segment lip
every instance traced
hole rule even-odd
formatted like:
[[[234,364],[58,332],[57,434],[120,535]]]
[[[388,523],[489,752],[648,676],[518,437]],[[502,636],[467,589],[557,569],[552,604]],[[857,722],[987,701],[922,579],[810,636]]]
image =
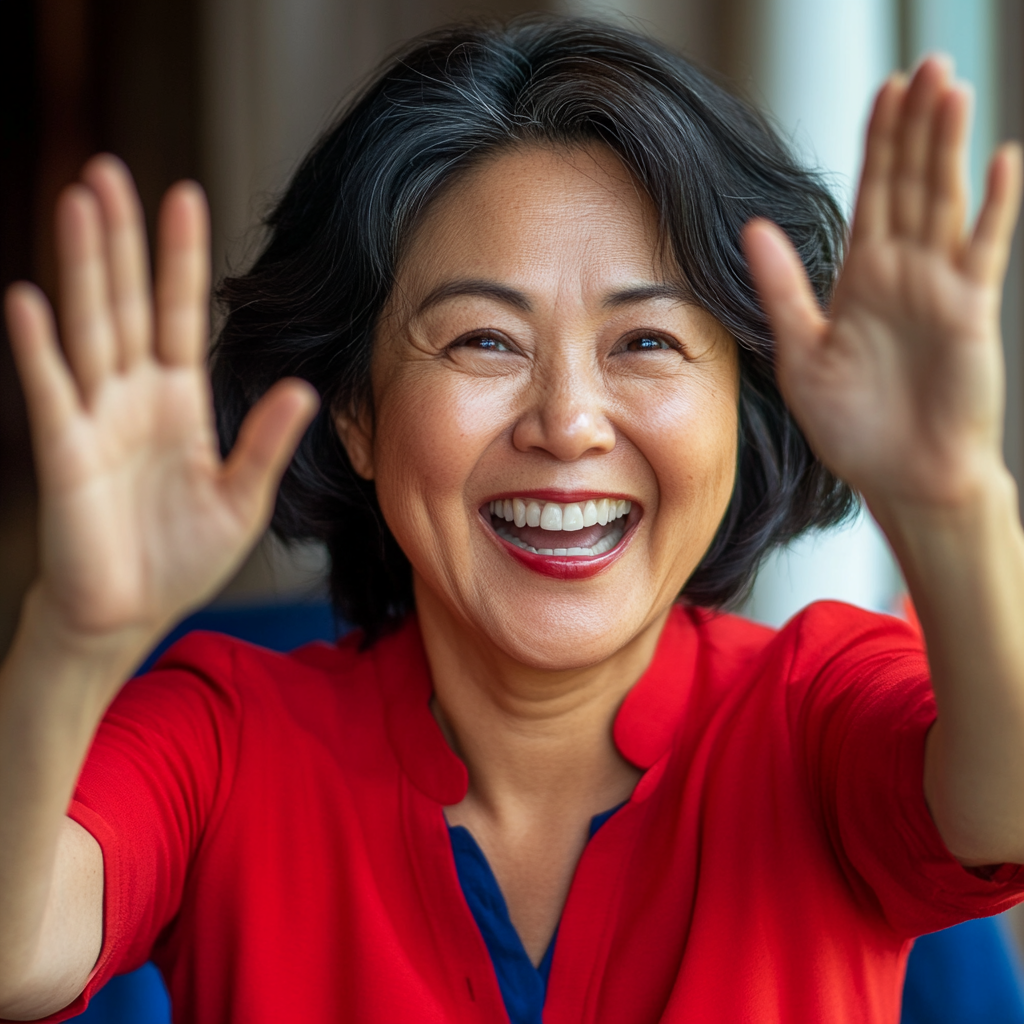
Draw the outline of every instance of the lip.
[[[480,503],[481,508],[491,501],[517,498],[515,497],[565,504],[575,503],[606,498],[618,500],[629,500],[635,505],[639,504],[634,496],[626,493],[619,493],[605,490],[569,491],[550,489],[541,489],[537,490],[519,490],[496,493],[484,498]]]
[[[481,518],[488,534],[503,551],[525,567],[544,576],[567,581],[588,579],[604,571],[624,554],[642,518],[638,504],[634,504],[634,510],[628,514],[626,529],[618,544],[610,551],[594,557],[578,556],[548,556],[526,551],[504,540],[493,528],[481,510]],[[587,492],[584,498],[580,492],[530,491],[516,491],[513,496],[565,503],[587,500],[596,497],[620,497],[607,492]],[[496,495],[483,503],[502,498],[506,495]],[[626,495],[622,495],[623,500],[633,500]]]

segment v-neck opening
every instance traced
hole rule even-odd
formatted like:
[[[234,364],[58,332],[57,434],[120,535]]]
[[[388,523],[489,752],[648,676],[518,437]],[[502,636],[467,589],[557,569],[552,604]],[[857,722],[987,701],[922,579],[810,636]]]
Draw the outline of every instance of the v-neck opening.
[[[490,953],[462,892],[443,808],[462,802],[468,790],[468,769],[447,742],[429,707],[433,688],[417,620],[413,615],[395,635],[372,649],[386,733],[403,779],[401,790],[403,830],[410,863],[433,936],[451,998],[466,1007],[466,1020],[481,1022],[503,1019],[505,1007]],[[687,702],[697,660],[699,612],[679,606],[670,614],[649,667],[623,700],[611,729],[618,752],[643,772],[623,813],[632,824],[611,825],[608,841],[587,845],[577,865],[553,942],[549,981],[540,1006],[550,1022],[587,1019],[600,995],[626,875],[647,801],[659,788]],[[538,971],[526,957],[530,970],[540,984]]]
[[[449,825],[448,829],[458,880],[474,920],[487,948],[511,1024],[541,1024],[560,921],[556,925],[540,963],[534,966],[510,917],[507,902],[486,856],[470,830],[460,825]],[[591,818],[588,843],[607,820],[629,800]]]

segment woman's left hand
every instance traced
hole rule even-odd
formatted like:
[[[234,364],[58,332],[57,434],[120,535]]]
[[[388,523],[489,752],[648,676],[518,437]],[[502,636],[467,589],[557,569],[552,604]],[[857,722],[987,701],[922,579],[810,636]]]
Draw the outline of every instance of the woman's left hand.
[[[1021,191],[1021,154],[1018,145],[1006,145],[992,158],[983,205],[971,235],[964,232],[967,191],[964,168],[970,97],[963,87],[950,81],[948,64],[933,56],[922,63],[909,83],[896,75],[880,90],[870,122],[863,172],[847,258],[827,317],[819,308],[795,250],[779,229],[765,220],[748,224],[744,240],[753,276],[777,338],[777,377],[785,399],[817,454],[829,468],[864,494],[876,514],[906,506],[943,507],[970,500],[1002,466],[1001,444],[1004,382],[999,323],[1000,298]]]
[[[747,225],[745,242],[752,273],[776,335],[778,380],[786,401],[817,454],[830,469],[862,493],[896,551],[922,624],[939,716],[925,740],[924,795],[947,848],[965,864],[1024,863],[1024,589],[1024,544],[1015,485],[1001,457],[1004,375],[999,325],[1001,292],[1021,194],[1021,151],[1015,144],[1001,148],[991,161],[985,198],[972,233],[965,235],[966,186],[964,172],[969,96],[950,80],[947,63],[932,57],[922,63],[909,83],[894,77],[881,89],[872,115],[849,252],[827,316],[819,309],[797,254],[777,227],[761,220]]]

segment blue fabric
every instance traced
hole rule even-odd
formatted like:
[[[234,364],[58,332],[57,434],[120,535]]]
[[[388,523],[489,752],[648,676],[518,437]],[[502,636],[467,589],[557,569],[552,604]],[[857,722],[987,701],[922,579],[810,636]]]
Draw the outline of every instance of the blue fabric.
[[[333,641],[348,631],[348,627],[336,619],[330,604],[321,603],[301,603],[221,606],[204,609],[185,619],[157,645],[139,669],[138,674],[148,671],[165,650],[188,633],[197,630],[215,631],[277,651],[285,652],[316,640]]]
[[[115,977],[97,992],[86,1011],[73,1019],[81,1024],[172,1024],[169,998],[160,973],[154,964],[148,963],[141,968],[128,974]]]
[[[542,1024],[542,1015],[557,933],[557,926],[539,966],[533,965],[510,918],[506,902],[491,868],[483,852],[470,832],[462,826],[450,826],[449,831],[457,874],[466,900],[488,949],[511,1024]],[[591,818],[589,830],[590,839],[622,804]]]
[[[1024,1024],[1024,1001],[1021,965],[1006,921],[998,917],[973,920],[917,939],[909,960],[904,990],[901,1024]]]

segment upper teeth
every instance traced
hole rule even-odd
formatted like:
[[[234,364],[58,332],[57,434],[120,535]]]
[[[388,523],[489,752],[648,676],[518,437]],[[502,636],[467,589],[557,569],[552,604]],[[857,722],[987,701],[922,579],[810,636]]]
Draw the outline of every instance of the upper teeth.
[[[539,527],[551,531],[575,531],[597,524],[604,525],[629,513],[631,509],[631,502],[627,500],[607,498],[576,503],[563,504],[516,498],[490,501],[490,514],[521,526]]]

